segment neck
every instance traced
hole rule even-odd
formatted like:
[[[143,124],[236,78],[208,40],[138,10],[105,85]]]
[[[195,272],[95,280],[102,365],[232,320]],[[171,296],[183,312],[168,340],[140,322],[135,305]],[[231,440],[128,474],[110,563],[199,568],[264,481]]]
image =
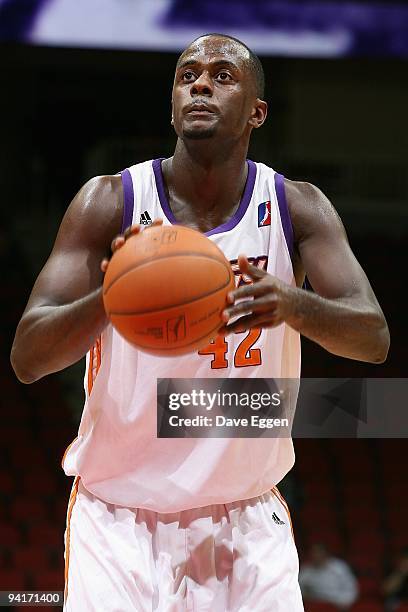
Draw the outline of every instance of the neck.
[[[224,147],[220,147],[219,151],[214,152],[213,147],[209,147],[207,141],[186,143],[180,139],[178,139],[173,157],[164,162],[163,167],[165,179],[171,200],[186,202],[194,210],[206,212],[216,208],[228,212],[238,205],[244,189],[247,176],[247,169],[246,160],[248,145],[231,146],[227,152]]]

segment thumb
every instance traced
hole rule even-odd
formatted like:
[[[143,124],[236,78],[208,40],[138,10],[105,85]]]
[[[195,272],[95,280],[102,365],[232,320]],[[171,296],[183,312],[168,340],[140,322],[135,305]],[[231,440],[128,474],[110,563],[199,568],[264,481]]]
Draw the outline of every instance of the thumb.
[[[240,272],[248,276],[253,280],[258,280],[262,279],[265,275],[265,271],[249,263],[248,259],[247,259],[246,255],[241,254],[238,258],[238,261]]]

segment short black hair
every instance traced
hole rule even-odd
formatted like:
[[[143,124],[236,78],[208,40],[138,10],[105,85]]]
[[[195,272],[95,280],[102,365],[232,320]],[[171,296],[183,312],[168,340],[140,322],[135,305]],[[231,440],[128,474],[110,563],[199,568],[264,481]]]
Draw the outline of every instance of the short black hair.
[[[240,40],[232,36],[225,34],[212,32],[212,33],[203,34],[193,40],[187,48],[193,44],[199,39],[211,36],[232,40],[242,46],[249,54],[249,62],[256,86],[257,97],[263,99],[265,92],[265,77],[262,64],[258,56],[244,43]]]

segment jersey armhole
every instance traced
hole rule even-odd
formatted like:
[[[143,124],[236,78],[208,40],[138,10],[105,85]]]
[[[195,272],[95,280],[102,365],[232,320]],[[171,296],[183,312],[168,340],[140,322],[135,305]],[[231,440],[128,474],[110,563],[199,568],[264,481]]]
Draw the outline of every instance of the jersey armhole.
[[[134,194],[132,178],[129,169],[126,169],[120,172],[123,188],[123,210],[121,232],[122,233],[129,227],[132,225],[133,214],[134,204]]]
[[[289,253],[292,260],[293,260],[294,246],[294,236],[292,223],[286,197],[284,182],[284,176],[278,173],[275,173],[275,188],[283,230]]]

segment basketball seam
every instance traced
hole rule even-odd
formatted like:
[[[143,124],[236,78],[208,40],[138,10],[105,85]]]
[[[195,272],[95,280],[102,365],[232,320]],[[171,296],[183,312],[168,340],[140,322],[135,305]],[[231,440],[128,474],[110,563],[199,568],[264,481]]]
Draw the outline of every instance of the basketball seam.
[[[159,313],[173,308],[177,308],[189,305],[202,299],[211,296],[227,287],[231,280],[231,271],[228,279],[226,283],[216,289],[206,293],[198,295],[196,298],[189,300],[185,302],[174,304],[166,306],[162,306],[159,308],[140,311],[119,312],[113,311],[108,312],[109,316],[113,315],[118,316],[143,315],[153,313],[159,314]]]
[[[174,308],[179,308],[199,301],[204,298],[211,296],[225,288],[229,284],[229,280],[226,284],[218,288],[214,291],[204,294],[200,295],[193,299],[186,302],[171,305],[158,308],[160,309],[153,309],[141,311],[119,312],[109,311],[109,316],[113,315],[116,316],[142,315],[165,312]]]
[[[158,257],[153,256],[146,260],[134,266],[128,268],[124,271],[109,284],[109,286],[103,289],[103,294],[105,295],[113,285],[125,275],[131,271],[155,261],[177,257],[192,256],[201,257],[199,258],[215,261],[230,270],[230,266],[229,261],[225,260],[229,266],[226,266],[225,262],[213,257],[208,256],[201,253],[193,252],[188,251],[184,253],[177,253],[169,255],[158,256]]]

